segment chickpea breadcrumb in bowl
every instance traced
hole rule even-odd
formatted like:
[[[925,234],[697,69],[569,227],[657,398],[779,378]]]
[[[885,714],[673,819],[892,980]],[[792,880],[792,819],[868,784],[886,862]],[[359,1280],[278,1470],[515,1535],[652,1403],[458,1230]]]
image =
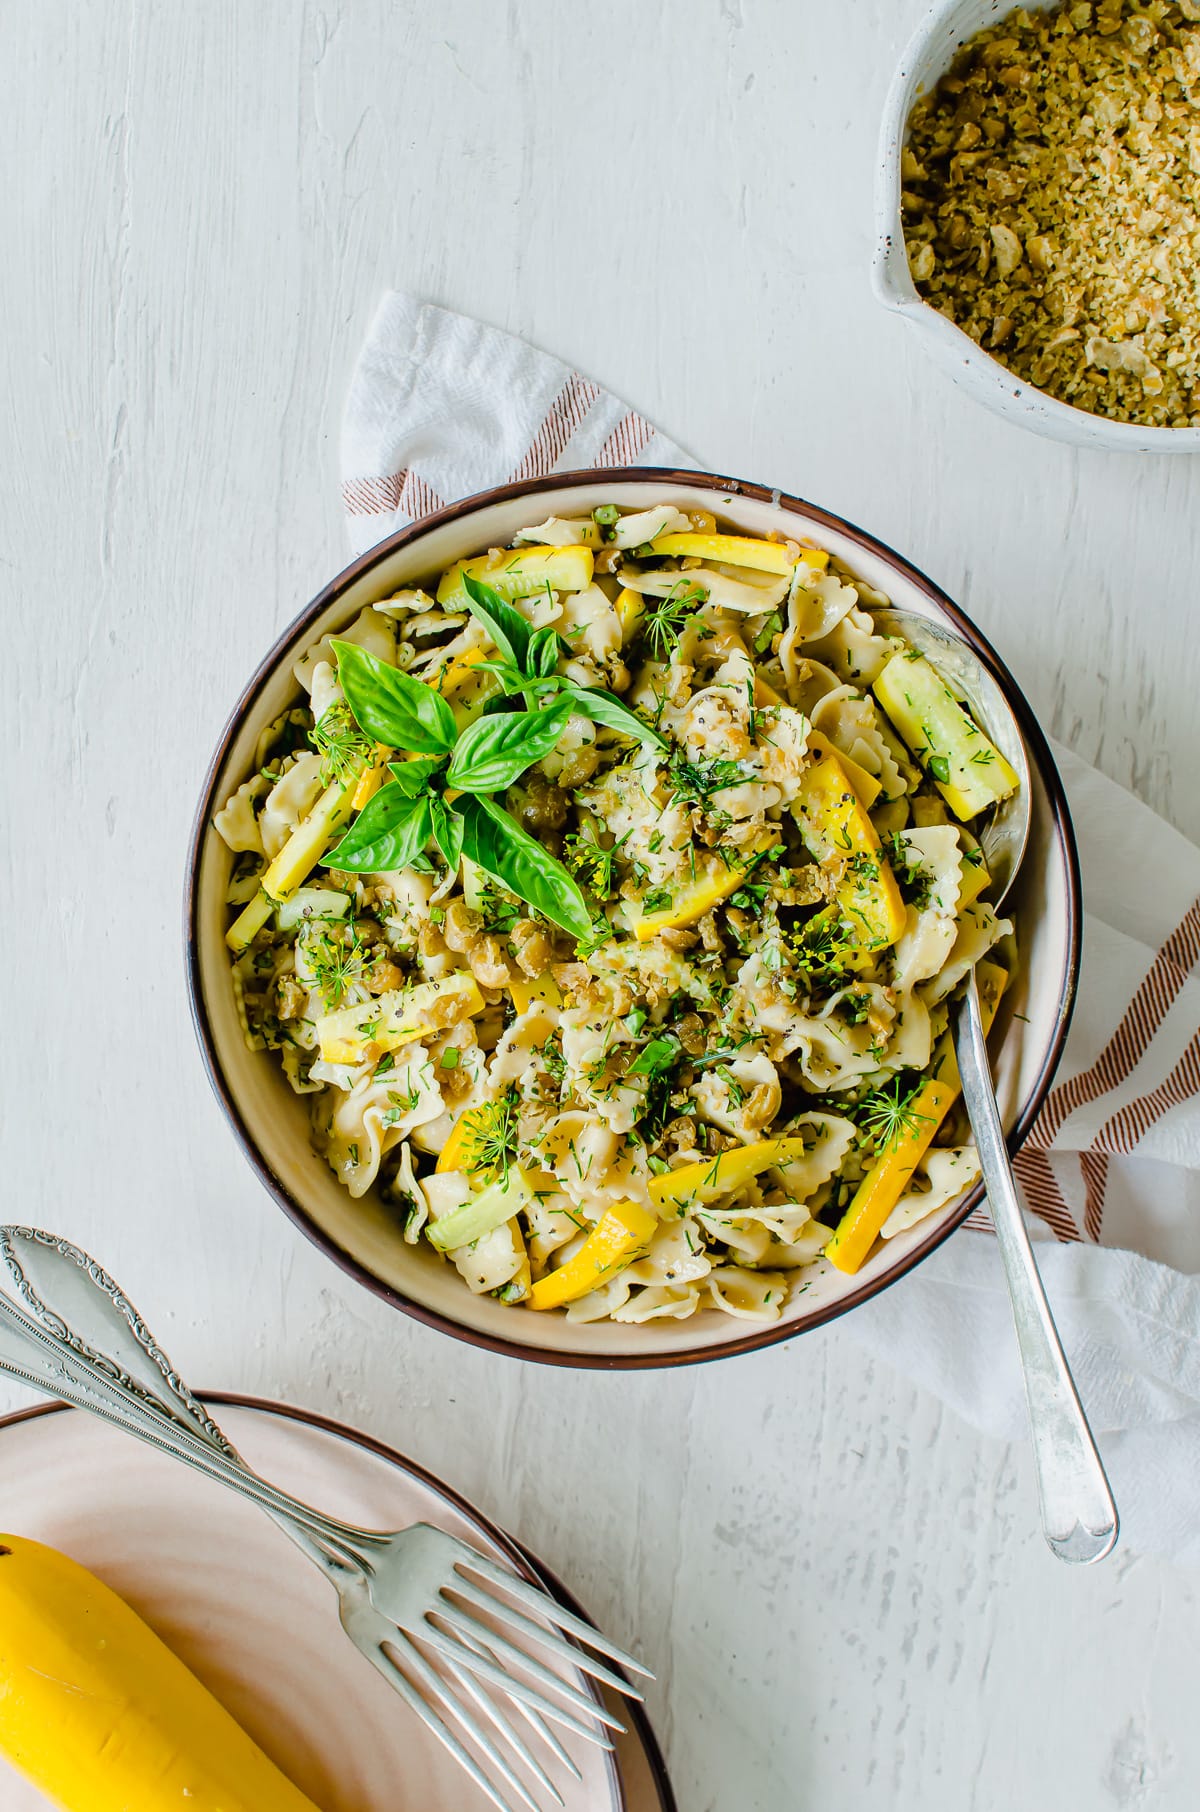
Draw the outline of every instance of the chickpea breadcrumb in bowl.
[[[1200,446],[1200,0],[1046,0],[1015,8],[995,0],[947,0],[935,8],[906,51],[885,107],[877,198],[879,243],[874,276],[879,297],[920,331],[926,345],[968,390],[1000,412],[1060,439],[1126,451],[1191,451]]]

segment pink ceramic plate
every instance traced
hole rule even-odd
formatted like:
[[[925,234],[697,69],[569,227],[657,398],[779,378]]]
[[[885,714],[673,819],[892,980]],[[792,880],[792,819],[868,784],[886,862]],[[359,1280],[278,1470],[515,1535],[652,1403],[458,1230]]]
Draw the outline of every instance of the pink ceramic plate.
[[[129,1602],[209,1687],[322,1812],[474,1812],[488,1803],[341,1633],[334,1595],[319,1574],[258,1509],[131,1439],[78,1412],[49,1406],[0,1423],[0,1528],[53,1544],[93,1570]],[[221,1424],[252,1466],[297,1495],[352,1522],[386,1528],[428,1520],[560,1592],[555,1582],[467,1504],[403,1458],[366,1437],[301,1412],[243,1399],[213,1398]],[[620,1745],[615,1763],[589,1745],[572,1745],[584,1774],[582,1784],[557,1776],[568,1812],[673,1812],[673,1802],[652,1733],[640,1720]],[[7,1812],[44,1812],[45,1801],[0,1763],[0,1803]]]

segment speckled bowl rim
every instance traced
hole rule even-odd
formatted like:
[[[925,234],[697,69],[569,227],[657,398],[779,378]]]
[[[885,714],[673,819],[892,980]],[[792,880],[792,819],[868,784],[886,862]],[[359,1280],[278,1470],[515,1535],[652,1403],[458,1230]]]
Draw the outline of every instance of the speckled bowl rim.
[[[564,1367],[603,1370],[656,1369],[721,1360],[764,1349],[834,1320],[899,1280],[946,1240],[983,1200],[982,1182],[889,1272],[793,1320],[769,1325],[718,1346],[613,1355],[538,1349],[464,1325],[417,1301],[382,1280],[341,1247],[321,1227],[266,1163],[222,1071],[203,993],[198,928],[200,859],[218,804],[217,783],[231,745],[243,721],[289,649],[310,625],[379,562],[442,525],[506,501],[605,482],[686,486],[794,510],[893,566],[954,624],[1001,686],[1016,716],[1030,758],[1044,786],[1065,871],[1066,965],[1063,987],[1045,1059],[1007,1141],[1013,1155],[1023,1144],[1049,1091],[1065,1045],[1076,998],[1082,939],[1082,895],[1077,846],[1065,792],[1044,734],[1014,677],[972,621],[928,576],[885,543],[832,512],[781,489],[690,469],[642,466],[560,472],[492,488],[453,503],[382,540],[339,573],[286,628],[262,660],[234,707],[206,772],[189,842],[184,897],[184,946],[190,1012],[211,1087],[245,1155],[262,1184],[301,1232],[345,1273],[392,1306],[455,1339],[514,1358]]]
[[[460,1493],[423,1466],[371,1435],[312,1410],[247,1394],[223,1391],[198,1391],[198,1400],[215,1408],[243,1409],[296,1422],[348,1441],[418,1481],[443,1498],[508,1556],[516,1571],[524,1574],[531,1584],[543,1587],[566,1609],[596,1626],[586,1611],[547,1565]],[[621,1708],[644,1755],[663,1812],[679,1812],[659,1742],[643,1706],[638,1701],[621,1699]],[[0,1416],[0,1433],[9,1427],[58,1413],[83,1414],[68,1403],[56,1401],[31,1405]],[[618,1812],[627,1807],[627,1798],[615,1755],[610,1758],[610,1780]]]

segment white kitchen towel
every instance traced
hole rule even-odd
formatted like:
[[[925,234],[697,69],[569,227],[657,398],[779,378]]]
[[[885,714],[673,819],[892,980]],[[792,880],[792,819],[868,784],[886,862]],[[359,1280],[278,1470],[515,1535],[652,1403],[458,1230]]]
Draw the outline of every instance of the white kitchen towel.
[[[1128,1545],[1200,1564],[1200,1097],[1200,851],[1137,800],[1063,748],[1056,749],[1080,844],[1085,910],[1083,962],[1078,1003],[1064,1061],[1016,1167],[1042,1240],[1040,1258],[1052,1303],[1112,1477]],[[573,368],[496,329],[397,293],[381,303],[353,375],[342,437],[343,500],[355,553],[443,504],[500,483],[585,467],[697,464],[643,417]],[[841,1324],[864,1346],[934,1392],[980,1429],[1012,1439],[1024,1430],[1024,1406],[1004,1285],[984,1217],[973,1216],[977,1233],[965,1231]]]

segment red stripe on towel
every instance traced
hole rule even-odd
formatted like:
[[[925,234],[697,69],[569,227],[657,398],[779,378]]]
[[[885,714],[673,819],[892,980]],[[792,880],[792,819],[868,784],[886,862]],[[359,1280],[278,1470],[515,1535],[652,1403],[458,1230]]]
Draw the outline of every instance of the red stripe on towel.
[[[511,475],[509,482],[517,482],[546,475],[552,470],[594,403],[601,394],[598,386],[577,372],[572,372],[551,405],[536,434],[529,450]]]

